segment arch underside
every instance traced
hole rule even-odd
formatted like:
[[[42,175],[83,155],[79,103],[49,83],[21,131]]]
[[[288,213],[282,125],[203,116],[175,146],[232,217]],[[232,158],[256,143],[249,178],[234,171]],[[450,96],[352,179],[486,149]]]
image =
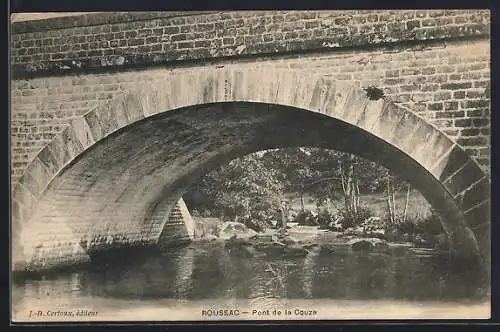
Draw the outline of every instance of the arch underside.
[[[26,191],[41,192],[28,209],[20,207],[13,215],[13,229],[18,243],[13,249],[14,262],[23,265],[34,262],[33,253],[36,247],[48,243],[59,243],[72,246],[68,258],[85,257],[86,252],[78,243],[92,235],[112,236],[118,246],[122,238],[137,245],[156,243],[165,225],[166,216],[189,185],[196,181],[210,169],[243,155],[265,149],[301,146],[329,148],[352,153],[382,164],[410,182],[444,218],[443,226],[449,235],[455,250],[489,259],[489,225],[488,202],[488,181],[479,167],[456,145],[435,129],[410,112],[384,100],[368,101],[362,91],[336,90],[335,103],[328,106],[328,89],[320,88],[323,94],[320,103],[312,108],[315,90],[310,91],[311,98],[307,108],[299,102],[297,107],[272,103],[236,101],[209,102],[162,112],[159,108],[154,116],[130,117],[130,102],[123,108],[129,112],[122,126],[112,105],[96,114],[89,113],[85,118],[86,130],[74,126],[65,132],[65,152],[54,145],[38,157],[39,167],[32,167],[14,195],[15,204],[26,207]],[[36,175],[47,178],[46,188],[33,180]],[[55,176],[47,175],[52,170]]]

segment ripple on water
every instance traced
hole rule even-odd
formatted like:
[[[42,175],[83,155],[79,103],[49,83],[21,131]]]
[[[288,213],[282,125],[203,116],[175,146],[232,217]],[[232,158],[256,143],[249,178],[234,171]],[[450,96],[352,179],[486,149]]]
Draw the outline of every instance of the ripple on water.
[[[357,252],[341,246],[321,246],[302,258],[258,257],[249,258],[233,257],[220,245],[213,244],[191,245],[189,249],[172,250],[166,254],[144,257],[138,260],[124,259],[125,263],[81,269],[77,271],[57,274],[36,279],[17,280],[13,286],[13,304],[19,308],[54,303],[97,306],[130,306],[131,300],[140,303],[149,303],[153,306],[168,302],[178,305],[207,301],[239,299],[250,306],[265,309],[269,309],[287,302],[302,299],[337,301],[366,301],[379,302],[388,301],[448,303],[465,303],[485,301],[489,295],[489,281],[467,268],[453,268],[446,256],[434,250],[402,247],[370,252]]]

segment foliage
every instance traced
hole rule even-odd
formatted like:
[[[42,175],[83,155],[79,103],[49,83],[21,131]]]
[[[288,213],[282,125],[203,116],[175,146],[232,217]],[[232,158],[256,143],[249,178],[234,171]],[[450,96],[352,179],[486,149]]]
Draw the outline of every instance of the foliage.
[[[410,241],[414,240],[417,235],[427,239],[430,239],[437,235],[443,234],[443,230],[440,218],[438,214],[433,210],[431,214],[423,218],[417,218],[411,217],[404,220],[402,219],[397,219],[396,222],[392,223],[389,220],[387,230],[391,231],[395,231],[400,235],[404,234],[408,234]]]
[[[329,210],[325,208],[320,210],[317,217],[317,222],[319,226],[323,226],[323,227],[327,226],[336,219],[334,217]]]
[[[189,206],[201,211],[211,211],[216,216],[224,220],[239,221],[245,223],[250,229],[259,230],[272,220],[279,220],[280,216],[279,212],[283,188],[276,171],[265,167],[257,155],[252,154],[234,160],[210,172],[184,196]]]
[[[296,216],[293,221],[294,222],[298,223],[298,225],[305,226],[317,226],[318,222],[316,218],[311,211],[307,210],[301,210]]]
[[[408,234],[410,238],[410,240],[412,240],[416,234],[416,221],[414,220],[409,219],[409,220],[402,221],[393,225],[392,228],[393,229],[397,230],[400,234]]]
[[[284,192],[303,193],[313,197],[317,205],[342,201],[344,207],[340,207],[340,218],[346,226],[357,224],[372,215],[365,208],[359,207],[359,198],[361,193],[379,193],[385,190],[388,170],[374,162],[334,150],[304,147],[266,150],[236,159],[209,172],[183,196],[191,210],[197,210],[202,217],[217,217],[224,220],[239,221],[243,222],[256,231],[281,219],[280,204]],[[351,183],[351,192],[356,200],[356,216],[349,216],[346,207],[346,185],[350,177],[356,181]],[[309,216],[297,216],[302,224],[322,224],[333,219],[326,211],[315,221]],[[394,178],[394,190],[398,190],[405,184],[400,179]]]
[[[378,230],[385,230],[388,226],[386,222],[381,218],[373,216],[366,218],[360,225],[366,233],[374,232]]]
[[[428,237],[440,234],[444,232],[440,218],[438,214],[434,211],[432,211],[432,213],[428,216],[416,224],[416,231],[417,233]]]
[[[345,210],[338,211],[340,212],[340,222],[342,226],[344,229],[357,226],[362,224],[362,222],[369,218],[373,216],[373,214],[372,210],[365,206],[359,206],[357,215],[353,216],[352,214]]]
[[[319,148],[300,147],[296,148],[289,148],[274,150],[268,150],[263,154],[262,159],[266,167],[276,169],[280,174],[280,179],[284,181],[286,191],[292,191],[299,192],[303,191],[312,195],[321,202],[335,193],[341,191],[340,169],[345,165],[348,154],[339,151]],[[384,188],[385,183],[384,180],[388,173],[388,170],[374,162],[355,156],[352,161],[359,178],[359,187],[361,192],[381,192]],[[323,179],[327,181],[320,181]]]

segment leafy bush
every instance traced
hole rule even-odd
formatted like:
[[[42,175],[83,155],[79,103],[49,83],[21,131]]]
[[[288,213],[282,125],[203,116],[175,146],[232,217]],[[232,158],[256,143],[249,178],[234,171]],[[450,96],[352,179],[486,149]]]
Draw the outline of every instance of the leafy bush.
[[[381,218],[373,216],[364,220],[361,224],[365,232],[372,232],[380,230],[385,230],[387,227],[387,222]]]
[[[334,216],[328,211],[329,210],[325,208],[321,210],[320,210],[317,217],[317,223],[321,226],[327,226],[332,222],[334,221]]]
[[[307,210],[305,210],[299,212],[293,221],[297,223],[302,226],[317,226],[318,224],[317,220],[314,216],[311,211]]]
[[[442,234],[443,230],[439,216],[434,212],[426,218],[422,219],[409,218],[404,221],[398,220],[393,224],[389,224],[388,231],[394,231],[401,235],[404,234],[409,234],[409,240],[413,240],[418,234],[424,238],[430,238],[436,235]]]
[[[408,219],[395,224],[393,229],[395,228],[401,234],[408,234],[410,238],[410,240],[413,239],[413,238],[416,233],[416,224],[415,220],[412,220]]]
[[[439,215],[433,211],[431,215],[417,223],[416,228],[416,233],[426,236],[432,236],[436,235],[441,234],[444,232]]]
[[[367,207],[361,206],[358,209],[356,216],[354,216],[350,213],[345,210],[341,210],[340,213],[340,221],[342,225],[343,228],[345,229],[359,225],[364,221],[370,217],[373,216],[373,211]]]
[[[250,218],[249,218],[242,220],[242,221],[246,227],[253,230],[257,232],[263,232],[266,225],[266,223],[265,222],[257,220]]]

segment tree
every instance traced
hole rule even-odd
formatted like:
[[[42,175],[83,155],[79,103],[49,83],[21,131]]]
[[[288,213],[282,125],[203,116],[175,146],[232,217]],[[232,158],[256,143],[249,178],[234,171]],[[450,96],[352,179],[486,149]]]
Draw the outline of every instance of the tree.
[[[388,170],[374,162],[346,153],[327,149],[304,147],[296,147],[263,151],[236,159],[208,173],[198,184],[194,185],[184,197],[191,209],[196,209],[204,216],[210,215],[232,220],[238,219],[249,224],[254,220],[262,224],[273,219],[279,220],[280,203],[283,192],[292,192],[311,195],[319,205],[336,202],[340,192],[343,198],[345,216],[354,221],[360,218],[363,213],[359,208],[361,193],[376,192],[382,193],[386,188],[386,178],[390,174]],[[404,182],[396,177],[391,177],[393,191],[399,191]]]
[[[189,191],[185,198],[191,208],[203,211],[210,210],[216,216],[225,220],[239,221],[254,229],[259,230],[273,220],[281,220],[281,202],[283,198],[283,185],[280,179],[280,175],[276,170],[266,167],[257,154],[251,154],[241,158],[235,159],[229,163],[221,166],[205,175],[199,183]],[[200,196],[205,199],[199,200]],[[194,196],[193,192],[198,192]]]
[[[344,195],[344,204],[346,215],[354,222],[358,221],[358,216],[359,198],[360,194],[359,189],[359,182],[357,174],[355,171],[355,155],[349,155],[344,158],[343,162],[340,166],[339,171],[341,178],[342,188]]]

